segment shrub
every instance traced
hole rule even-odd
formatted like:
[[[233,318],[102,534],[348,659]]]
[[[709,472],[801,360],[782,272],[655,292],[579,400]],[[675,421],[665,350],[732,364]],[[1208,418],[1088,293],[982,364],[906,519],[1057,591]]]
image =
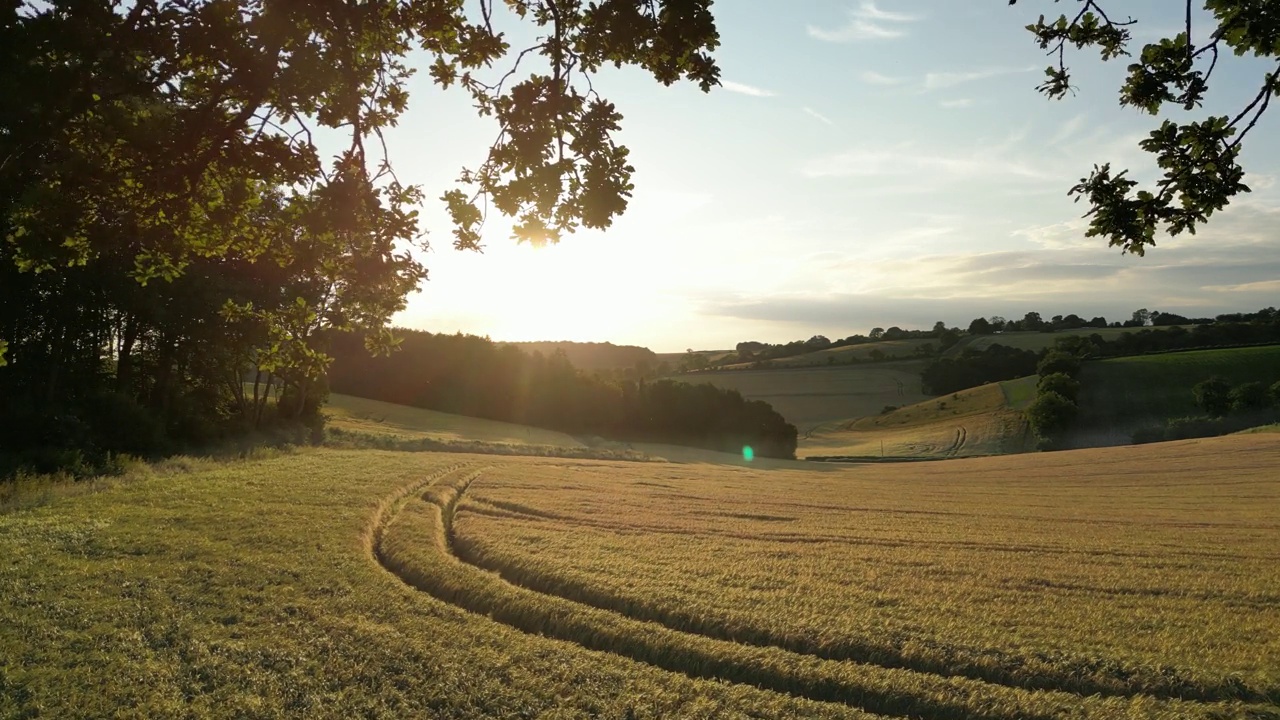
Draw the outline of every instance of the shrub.
[[[1081,366],[1080,359],[1072,354],[1057,350],[1051,350],[1040,361],[1037,366],[1037,374],[1043,376],[1057,373],[1061,373],[1074,378],[1080,372]]]
[[[1267,387],[1262,382],[1245,382],[1230,391],[1231,409],[1238,412],[1244,412],[1266,408],[1270,405],[1270,400]]]
[[[1160,425],[1141,427],[1132,433],[1131,438],[1132,444],[1144,444],[1165,441],[1165,427]]]
[[[1232,402],[1230,385],[1220,377],[1213,377],[1194,386],[1193,391],[1196,403],[1210,416],[1219,417],[1226,415],[1231,408]]]
[[[1280,407],[1280,381],[1278,381],[1269,387],[1269,392],[1272,405],[1275,407]]]
[[[1058,372],[1041,376],[1037,386],[1039,393],[1056,393],[1073,402],[1077,402],[1080,383],[1065,373]]]
[[[1078,408],[1075,404],[1063,396],[1055,392],[1048,392],[1040,394],[1034,402],[1027,408],[1027,418],[1034,433],[1042,439],[1051,439],[1056,437],[1069,427],[1076,417]]]

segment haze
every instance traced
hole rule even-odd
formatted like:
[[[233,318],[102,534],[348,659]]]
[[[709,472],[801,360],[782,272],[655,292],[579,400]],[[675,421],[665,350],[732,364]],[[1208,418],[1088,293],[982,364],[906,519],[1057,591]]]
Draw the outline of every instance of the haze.
[[[1244,161],[1253,193],[1237,200],[1196,236],[1164,240],[1145,258],[1125,256],[1097,238],[1083,238],[1082,209],[1065,192],[1097,162],[1131,168],[1139,180],[1154,175],[1154,163],[1136,146],[1156,120],[1116,102],[1126,60],[1104,64],[1085,52],[1074,57],[1078,95],[1056,103],[1034,91],[1048,62],[1023,28],[1043,7],[933,1],[836,2],[820,0],[779,12],[772,2],[717,3],[723,85],[706,96],[687,83],[664,88],[637,71],[607,71],[595,86],[625,114],[622,140],[631,148],[637,187],[628,213],[608,231],[581,233],[545,250],[516,245],[495,212],[486,228],[484,255],[454,252],[439,197],[463,166],[476,166],[495,129],[471,109],[464,93],[435,91],[424,73],[413,84],[414,101],[389,141],[402,180],[423,184],[430,199],[423,209],[434,248],[426,258],[432,276],[396,323],[437,332],[463,331],[505,340],[559,339],[641,344],[662,351],[731,346],[747,339],[777,342],[823,334],[834,338],[880,326],[927,327],[937,320],[962,326],[975,316],[1076,313],[1122,319],[1139,306],[1197,316],[1271,305],[1280,286],[1275,228],[1280,220],[1279,159],[1272,112],[1247,140]],[[1263,64],[1226,56],[1216,72],[1205,114],[1239,111],[1256,90]],[[1160,2],[1127,3],[1136,20],[1135,46],[1174,31]]]

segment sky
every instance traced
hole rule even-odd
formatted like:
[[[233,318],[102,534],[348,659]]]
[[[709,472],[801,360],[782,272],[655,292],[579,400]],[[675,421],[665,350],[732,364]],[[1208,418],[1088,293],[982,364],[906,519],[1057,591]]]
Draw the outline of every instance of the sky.
[[[1137,307],[1198,316],[1280,305],[1280,109],[1264,117],[1245,143],[1242,163],[1253,192],[1237,199],[1194,236],[1163,238],[1143,257],[1124,255],[1100,238],[1085,238],[1084,210],[1066,192],[1097,163],[1129,168],[1135,180],[1157,178],[1155,163],[1137,144],[1161,119],[1118,104],[1126,60],[1102,63],[1094,52],[1069,54],[1077,94],[1053,102],[1035,91],[1049,62],[1024,27],[1039,15],[1075,11],[1076,2],[981,0],[808,0],[786,4],[761,0],[720,0],[713,7],[723,44],[715,51],[723,84],[706,95],[688,82],[664,87],[638,69],[606,70],[594,86],[625,115],[619,140],[630,148],[636,188],[628,211],[606,231],[577,233],[550,247],[536,248],[510,240],[510,224],[489,219],[482,253],[455,251],[439,195],[452,187],[462,167],[477,167],[497,130],[491,118],[477,118],[463,92],[434,89],[424,71],[411,84],[409,109],[388,138],[392,162],[401,180],[422,185],[428,199],[421,211],[430,249],[420,255],[430,276],[393,323],[434,332],[465,332],[507,341],[568,340],[644,345],[658,352],[729,348],[742,341],[786,342],[819,334],[835,339],[881,327],[929,328],[938,320],[964,328],[974,317],[1071,314],[1126,320]],[[1239,111],[1254,96],[1267,64],[1228,55],[1219,63],[1205,108],[1167,115],[1180,122]],[[1135,47],[1178,32],[1181,14],[1168,0],[1113,0],[1109,13],[1136,18]]]

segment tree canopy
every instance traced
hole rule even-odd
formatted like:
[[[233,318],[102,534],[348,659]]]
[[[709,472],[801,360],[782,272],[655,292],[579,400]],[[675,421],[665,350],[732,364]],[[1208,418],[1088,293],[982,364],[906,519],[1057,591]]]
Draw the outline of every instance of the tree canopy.
[[[376,350],[393,346],[387,324],[427,273],[411,251],[426,244],[417,213],[425,190],[400,182],[382,135],[406,109],[413,59],[422,58],[433,82],[469,94],[480,116],[493,119],[498,134],[479,167],[461,170],[459,185],[440,196],[452,218],[455,247],[478,250],[488,208],[515,218],[516,239],[544,244],[580,228],[605,228],[627,207],[633,170],[626,149],[614,140],[622,115],[592,86],[592,77],[604,64],[638,66],[666,85],[685,78],[706,90],[719,81],[710,53],[719,43],[708,0],[603,0],[589,4],[570,0],[437,0],[348,2],[81,0],[63,3],[13,2],[0,12],[0,304],[0,396],[32,415],[84,417],[102,393],[114,394],[171,421],[185,404],[214,421],[262,417],[261,397],[246,396],[244,377],[284,386],[301,412],[328,364],[323,338],[332,331],[359,330]],[[497,25],[521,21],[537,35],[528,48],[512,47]]]
[[[1190,113],[1202,107],[1221,55],[1227,52],[1270,60],[1280,54],[1280,16],[1273,3],[1254,0],[1205,0],[1204,9],[1211,15],[1213,27],[1198,26],[1192,0],[1171,5],[1170,17],[1182,31],[1143,45],[1135,58],[1131,52],[1133,18],[1107,12],[1105,0],[1078,0],[1079,11],[1047,21],[1044,15],[1026,27],[1054,60],[1039,91],[1058,100],[1073,90],[1066,58],[1067,46],[1096,49],[1104,61],[1132,56],[1128,77],[1119,90],[1120,104],[1156,115],[1175,106]],[[1273,96],[1280,94],[1280,64],[1274,63],[1259,79],[1257,93],[1234,115],[1218,115],[1180,123],[1166,118],[1139,145],[1155,157],[1163,176],[1148,189],[1129,177],[1127,169],[1113,170],[1109,162],[1099,165],[1069,191],[1071,195],[1088,201],[1089,237],[1107,237],[1110,245],[1141,256],[1156,242],[1158,232],[1191,233],[1240,193],[1249,191],[1239,159],[1244,140],[1267,109]]]

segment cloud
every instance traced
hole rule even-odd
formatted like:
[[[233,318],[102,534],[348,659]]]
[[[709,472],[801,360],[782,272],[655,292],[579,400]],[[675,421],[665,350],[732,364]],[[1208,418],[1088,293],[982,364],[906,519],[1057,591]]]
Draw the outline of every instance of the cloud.
[[[868,70],[860,73],[859,78],[867,83],[876,85],[889,86],[898,85],[907,82],[905,78],[890,76],[873,71]]]
[[[926,73],[923,80],[923,90],[928,91],[950,88],[963,84],[1006,75],[1024,73],[1034,71],[1034,67],[1013,68],[1003,67],[993,67],[978,70],[959,72],[936,72]]]
[[[848,22],[840,27],[829,29],[809,25],[806,30],[811,37],[828,42],[851,42],[867,40],[879,40],[899,38],[908,34],[902,26],[922,19],[917,15],[882,10],[871,0],[863,0],[857,9],[848,11]]]
[[[807,114],[825,124],[833,127],[835,124],[831,119],[813,109],[805,106],[802,110]]]
[[[1233,285],[1216,285],[1204,286],[1202,289],[1206,291],[1226,293],[1262,292],[1273,293],[1280,292],[1280,280],[1267,280]]]
[[[1060,181],[1062,177],[1031,162],[1009,157],[998,148],[976,148],[970,151],[922,149],[908,142],[887,148],[882,144],[869,145],[811,160],[801,168],[801,173],[809,178],[864,177],[906,177],[921,181],[937,182],[969,180],[981,178]]]
[[[874,326],[927,327],[940,318],[950,325],[963,325],[976,316],[1020,316],[1031,309],[1047,316],[1070,313],[1124,320],[1138,306],[1199,317],[1274,306],[1280,283],[1280,236],[1265,230],[1276,226],[1279,210],[1232,209],[1220,214],[1189,243],[1163,243],[1143,258],[1122,255],[1100,238],[1061,244],[1056,239],[1078,237],[1083,226],[1074,221],[1013,232],[1026,246],[992,252],[965,253],[963,238],[975,231],[957,227],[946,242],[921,246],[915,253],[898,242],[893,253],[877,256],[861,250],[815,253],[797,271],[805,276],[809,285],[761,292],[711,294],[700,297],[700,312],[707,317],[771,323],[799,338],[818,332],[832,336]],[[928,248],[955,247],[958,251],[940,254]],[[887,236],[874,242],[890,242]]]
[[[940,101],[939,103],[940,107],[947,109],[960,109],[973,106],[975,101],[971,98],[958,98],[956,99]]]
[[[726,80],[721,82],[721,86],[727,91],[755,97],[772,97],[776,94],[772,91],[745,84]]]
[[[1074,116],[1063,123],[1058,129],[1048,143],[1050,145],[1058,145],[1077,135],[1084,126],[1087,118],[1085,114],[1081,113]]]

